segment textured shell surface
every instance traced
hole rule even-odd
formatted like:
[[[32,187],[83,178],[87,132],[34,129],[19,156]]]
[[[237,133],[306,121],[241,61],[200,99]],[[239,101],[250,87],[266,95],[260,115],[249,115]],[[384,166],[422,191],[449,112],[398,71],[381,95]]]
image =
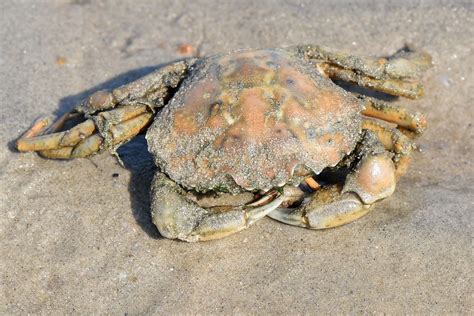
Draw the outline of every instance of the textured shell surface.
[[[203,192],[214,191],[235,193],[245,191],[267,190],[302,180],[297,170],[310,170],[316,174],[326,167],[335,165],[354,148],[359,138],[361,127],[360,104],[357,99],[325,77],[313,66],[296,53],[282,49],[237,51],[200,60],[193,68],[167,106],[158,114],[147,134],[149,149],[154,156],[156,165],[172,179],[185,188]]]

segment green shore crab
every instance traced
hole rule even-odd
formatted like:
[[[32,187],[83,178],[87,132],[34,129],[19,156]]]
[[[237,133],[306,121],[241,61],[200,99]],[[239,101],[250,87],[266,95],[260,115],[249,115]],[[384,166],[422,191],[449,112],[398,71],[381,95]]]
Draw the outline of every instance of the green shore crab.
[[[376,99],[347,91],[332,81],[338,80],[393,95],[415,99],[424,95],[419,76],[431,65],[431,57],[425,52],[408,47],[387,58],[359,57],[314,45],[306,45],[279,49],[241,50],[200,59],[192,58],[172,63],[144,77],[116,89],[94,93],[71,111],[54,123],[49,119],[40,119],[16,142],[19,151],[36,151],[44,157],[56,159],[84,158],[102,151],[112,151],[146,129],[148,146],[159,169],[154,178],[151,190],[151,210],[153,222],[164,237],[189,241],[198,241],[220,238],[242,230],[266,216],[288,224],[314,229],[330,228],[350,222],[366,214],[374,202],[392,195],[398,178],[405,173],[414,145],[412,139],[422,133],[426,126],[426,119],[422,114]],[[83,118],[82,122],[67,130],[59,132],[64,122],[77,115]]]

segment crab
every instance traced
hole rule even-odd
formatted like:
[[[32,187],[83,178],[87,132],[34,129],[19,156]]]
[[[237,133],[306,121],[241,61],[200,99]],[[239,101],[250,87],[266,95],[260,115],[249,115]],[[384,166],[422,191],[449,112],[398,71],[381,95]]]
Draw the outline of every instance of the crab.
[[[362,94],[351,92],[371,89],[390,95],[416,99],[423,95],[420,75],[431,66],[431,56],[409,45],[387,58],[360,57],[316,45],[305,45],[286,48],[235,51],[205,58],[189,58],[172,63],[135,81],[110,91],[95,92],[55,122],[49,118],[40,118],[17,142],[18,151],[36,151],[43,157],[57,159],[83,158],[105,151],[115,152],[118,147],[145,130],[149,149],[158,168],[151,187],[151,217],[162,236],[191,242],[216,239],[241,231],[266,216],[287,224],[313,229],[325,229],[349,223],[366,214],[374,203],[393,194],[398,180],[406,171],[415,146],[413,139],[425,130],[426,120],[423,114]],[[64,123],[80,116],[82,122],[62,132]],[[353,89],[344,89],[338,82],[350,83]]]

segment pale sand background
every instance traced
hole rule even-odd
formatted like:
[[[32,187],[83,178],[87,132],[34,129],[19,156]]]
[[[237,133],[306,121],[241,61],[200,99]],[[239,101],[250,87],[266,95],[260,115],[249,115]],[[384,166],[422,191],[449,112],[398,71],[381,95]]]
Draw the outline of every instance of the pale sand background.
[[[243,1],[219,4],[209,1],[43,1],[0,1],[0,294],[0,313],[121,313],[246,312],[265,313],[394,312],[473,313],[473,253],[472,243],[473,179],[473,70],[474,7],[471,1],[422,1],[415,4],[411,1],[364,1],[357,4],[344,1]],[[8,146],[38,115],[70,109],[77,100],[94,90],[116,86],[150,71],[151,67],[180,58],[175,49],[183,42],[201,46],[204,55],[244,47],[271,47],[305,43],[317,43],[363,54],[390,54],[403,45],[405,40],[416,43],[432,54],[436,65],[426,76],[426,98],[417,102],[398,101],[428,114],[430,128],[419,142],[424,152],[416,155],[411,171],[401,181],[394,196],[380,203],[370,215],[342,228],[325,231],[310,231],[283,225],[266,218],[246,231],[216,242],[190,244],[162,239],[151,224],[148,212],[148,190],[153,168],[143,140],[139,139],[121,150],[128,169],[121,168],[112,156],[104,155],[88,160],[64,162],[44,160],[33,154],[17,154]],[[57,57],[65,57],[65,65],[57,62]]]

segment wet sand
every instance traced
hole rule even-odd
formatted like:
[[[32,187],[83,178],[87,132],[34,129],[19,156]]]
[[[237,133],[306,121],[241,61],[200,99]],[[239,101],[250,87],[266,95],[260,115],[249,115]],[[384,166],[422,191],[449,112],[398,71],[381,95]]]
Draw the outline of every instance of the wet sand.
[[[0,209],[0,314],[51,313],[130,313],[137,314],[192,313],[396,313],[473,314],[473,271],[472,230],[474,202],[473,130],[473,69],[474,7],[469,1],[400,1],[365,1],[355,4],[344,1],[242,1],[217,5],[210,1],[179,2],[175,1],[24,1],[0,3]],[[19,154],[12,149],[12,142],[40,114],[63,113],[85,96],[99,89],[116,87],[151,71],[160,65],[181,58],[179,47],[189,43],[205,55],[241,48],[277,47],[306,43],[315,43],[367,55],[390,55],[406,43],[414,43],[432,54],[435,64],[425,77],[426,97],[416,102],[400,99],[395,102],[426,113],[430,126],[419,142],[422,153],[416,153],[410,171],[400,182],[394,195],[378,204],[369,215],[349,225],[325,231],[311,231],[285,225],[266,218],[247,230],[219,241],[191,244],[161,238],[150,221],[148,192],[154,167],[142,136],[119,151],[127,168],[122,168],[112,156],[105,154],[88,160],[62,161],[45,160],[33,154]]]

